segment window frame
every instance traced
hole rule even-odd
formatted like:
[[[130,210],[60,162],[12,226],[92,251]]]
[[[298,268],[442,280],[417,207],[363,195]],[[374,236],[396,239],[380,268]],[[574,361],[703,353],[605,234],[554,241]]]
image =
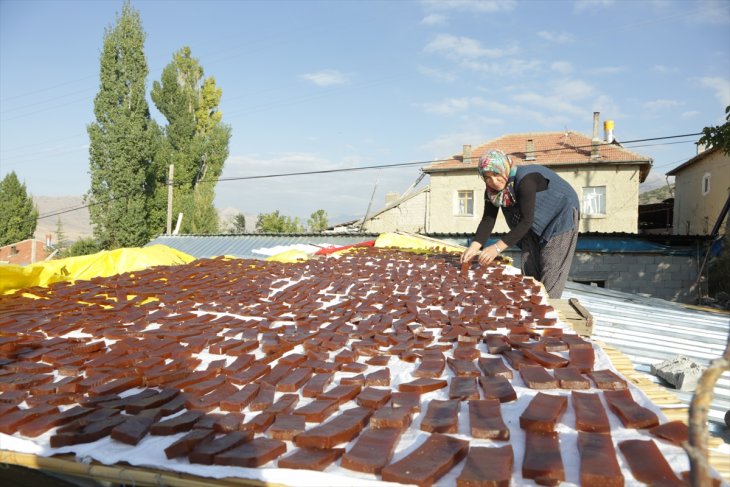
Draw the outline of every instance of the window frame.
[[[458,217],[473,217],[475,213],[475,192],[473,189],[455,190],[454,211],[454,215]],[[462,200],[465,200],[466,210],[465,212],[461,212],[462,204]]]
[[[608,216],[607,207],[607,185],[601,185],[599,186],[583,186],[581,193],[581,217],[598,218],[604,218]],[[600,193],[592,192],[592,194],[602,196],[603,202],[599,201],[597,210],[603,210],[603,212],[587,212],[588,205],[586,203],[587,194],[586,190],[596,190],[601,188],[603,189],[602,194]],[[592,202],[591,206],[593,206]]]

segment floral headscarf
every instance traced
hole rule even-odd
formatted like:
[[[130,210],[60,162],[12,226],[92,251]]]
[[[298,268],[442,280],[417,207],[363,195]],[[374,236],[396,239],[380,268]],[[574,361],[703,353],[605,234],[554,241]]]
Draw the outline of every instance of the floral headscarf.
[[[484,178],[486,174],[495,173],[504,177],[508,181],[503,190],[496,191],[488,187],[486,188],[488,197],[494,206],[508,207],[516,203],[515,190],[515,183],[516,167],[514,167],[510,158],[502,150],[490,150],[480,158],[478,169],[481,177]]]

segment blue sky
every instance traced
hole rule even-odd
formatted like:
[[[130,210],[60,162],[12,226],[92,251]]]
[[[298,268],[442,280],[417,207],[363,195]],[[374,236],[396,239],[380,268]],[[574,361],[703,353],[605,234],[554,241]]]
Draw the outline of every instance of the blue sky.
[[[235,1],[136,1],[131,5],[139,10],[147,37],[145,51],[149,67],[148,90],[178,49],[186,45],[223,90],[221,110],[233,133],[223,178],[436,160],[460,153],[463,144],[477,145],[507,133],[568,130],[591,134],[593,111],[615,121],[615,136],[622,141],[695,133],[724,121],[724,109],[730,102],[730,2],[723,0],[669,1],[590,0],[586,1]],[[99,58],[105,29],[114,23],[122,1],[0,0],[0,177],[14,170],[34,196],[83,195],[89,188],[87,124],[93,121],[93,99],[98,89]],[[376,183],[374,209],[382,206],[386,192],[403,192],[418,176],[417,167],[218,183],[216,204],[250,214],[275,211],[306,219],[315,209],[326,209],[331,222],[364,214]],[[633,147],[636,152],[655,158],[650,181],[655,185],[668,171],[695,155],[694,139]],[[165,122],[149,101],[155,119]]]

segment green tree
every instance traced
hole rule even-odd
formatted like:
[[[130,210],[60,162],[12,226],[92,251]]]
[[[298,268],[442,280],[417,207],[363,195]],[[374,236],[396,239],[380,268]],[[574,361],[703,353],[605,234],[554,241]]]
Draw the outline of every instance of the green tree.
[[[730,155],[730,105],[728,105],[725,110],[726,116],[726,121],[723,125],[706,127],[702,130],[703,134],[699,141],[702,144],[712,147],[718,147],[726,154]]]
[[[246,220],[243,214],[239,213],[234,217],[232,222],[233,226],[232,233],[246,233]]]
[[[328,221],[327,214],[324,209],[320,209],[310,215],[310,219],[308,221],[308,225],[309,231],[314,232],[321,232],[325,230],[329,227]]]
[[[151,235],[159,230],[149,218],[156,201],[152,184],[153,158],[160,129],[151,118],[145,95],[148,69],[143,49],[145,37],[139,13],[126,1],[115,25],[106,30],[100,60],[100,88],[94,100],[95,121],[87,127],[90,140],[90,165],[91,187],[85,199],[88,204],[95,238],[102,248],[114,248],[126,246],[139,246],[148,242]]]
[[[56,241],[55,248],[62,251],[68,247],[70,243],[64,231],[62,222],[60,216],[58,216],[56,224]]]
[[[66,249],[59,253],[59,257],[62,258],[86,255],[94,254],[102,250],[99,245],[93,237],[86,238],[82,238],[74,242]]]
[[[33,202],[32,197],[28,195],[25,183],[21,183],[13,170],[0,181],[0,247],[34,237],[39,212]]]
[[[257,219],[256,230],[262,233],[300,233],[305,231],[298,218],[291,219],[290,217],[281,215],[277,209],[275,212],[264,214],[260,214]]]
[[[192,57],[190,47],[184,47],[173,55],[172,61],[164,68],[160,82],[154,81],[151,93],[152,100],[169,123],[165,128],[165,137],[159,153],[158,188],[162,188],[169,165],[174,164],[175,194],[173,201],[173,215],[182,212],[184,216],[181,231],[185,233],[216,234],[219,230],[217,213],[214,207],[215,185],[228,155],[228,148],[231,132],[230,127],[222,123],[222,114],[218,108],[222,92],[217,86],[213,77],[204,78],[204,72],[198,60]]]

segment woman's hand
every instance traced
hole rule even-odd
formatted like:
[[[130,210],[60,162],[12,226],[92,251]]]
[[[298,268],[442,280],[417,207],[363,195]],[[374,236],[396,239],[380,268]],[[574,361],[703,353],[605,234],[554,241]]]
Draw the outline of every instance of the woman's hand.
[[[478,242],[472,242],[468,248],[462,253],[460,261],[461,263],[465,263],[470,262],[479,251],[482,245]]]
[[[481,266],[486,266],[490,264],[500,253],[496,245],[491,245],[484,248],[481,253],[479,257],[478,261]]]

